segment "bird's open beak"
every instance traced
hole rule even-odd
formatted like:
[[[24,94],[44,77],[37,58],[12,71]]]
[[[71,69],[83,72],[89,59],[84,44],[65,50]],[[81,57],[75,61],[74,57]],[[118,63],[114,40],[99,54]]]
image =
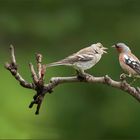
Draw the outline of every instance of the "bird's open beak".
[[[102,48],[103,52],[106,53],[108,52],[106,50],[109,48],[103,47]]]
[[[117,47],[114,45],[110,47],[115,48]]]

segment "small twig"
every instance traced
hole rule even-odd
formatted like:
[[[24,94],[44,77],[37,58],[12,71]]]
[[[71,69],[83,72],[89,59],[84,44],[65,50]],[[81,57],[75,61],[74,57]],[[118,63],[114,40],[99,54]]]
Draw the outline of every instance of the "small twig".
[[[46,65],[42,65],[41,70],[41,78],[44,79],[46,71]]]
[[[16,62],[14,49],[13,45],[10,45],[11,55],[11,62],[16,65]]]
[[[32,89],[36,91],[36,93],[33,98],[33,101],[30,103],[29,108],[32,108],[34,104],[37,104],[37,108],[35,114],[39,114],[39,110],[41,106],[43,100],[46,93],[51,93],[54,89],[56,87],[61,84],[68,83],[84,82],[89,83],[99,83],[119,89],[123,91],[124,91],[132,96],[137,100],[140,102],[140,88],[136,88],[127,83],[124,79],[120,81],[116,81],[111,78],[107,75],[106,75],[102,77],[95,77],[91,75],[87,75],[84,80],[81,80],[77,77],[79,76],[65,77],[55,77],[51,78],[50,82],[47,84],[44,83],[44,78],[46,71],[46,65],[43,65],[41,64],[42,60],[42,56],[41,54],[37,54],[36,57],[37,62],[37,66],[38,76],[36,73],[32,64],[30,62],[30,69],[32,74],[33,82],[34,83],[30,83],[26,82],[18,72],[18,68],[16,62],[16,60],[14,52],[14,47],[12,46],[10,46],[11,54],[11,63],[6,63],[5,68],[10,71],[13,76],[14,76],[16,80],[20,82],[20,83],[23,87]]]
[[[32,83],[29,83],[23,79],[23,77],[19,74],[17,70],[17,66],[14,52],[14,48],[11,44],[10,48],[11,54],[11,61],[9,64],[8,61],[5,65],[5,68],[10,71],[13,76],[14,76],[16,80],[18,80],[21,85],[26,88],[33,89],[34,89],[34,87]]]
[[[33,81],[36,85],[38,82],[38,78],[36,73],[34,69],[34,65],[33,67],[32,63],[29,63],[31,73],[32,75]]]
[[[40,54],[36,54],[37,65],[38,73],[38,78],[41,79],[41,75],[42,67],[41,63],[42,61],[42,55]]]

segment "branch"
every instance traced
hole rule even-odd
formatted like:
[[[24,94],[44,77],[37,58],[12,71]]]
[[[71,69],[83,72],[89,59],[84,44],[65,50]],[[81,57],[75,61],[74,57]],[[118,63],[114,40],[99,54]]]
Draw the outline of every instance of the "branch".
[[[10,48],[11,54],[11,61],[9,64],[8,61],[5,65],[5,68],[10,71],[13,76],[14,76],[16,80],[18,80],[21,85],[26,88],[33,89],[33,84],[31,83],[29,83],[23,79],[21,75],[19,74],[17,70],[18,69],[18,65],[17,67],[14,51],[14,48],[11,44]]]
[[[18,69],[14,52],[14,47],[12,46],[10,46],[11,56],[11,61],[10,63],[6,63],[5,68],[11,72],[11,73],[20,84],[25,88],[27,88],[35,90],[36,94],[33,97],[33,101],[30,103],[29,108],[32,108],[34,104],[37,104],[37,108],[35,114],[39,114],[39,110],[40,108],[45,95],[48,93],[52,93],[55,87],[61,84],[68,83],[84,82],[89,83],[99,83],[119,89],[123,91],[124,91],[132,96],[137,100],[140,102],[140,88],[136,87],[136,88],[127,83],[125,79],[118,81],[116,81],[111,78],[107,75],[106,75],[102,77],[95,77],[91,75],[87,74],[84,78],[79,78],[79,76],[65,77],[55,77],[51,78],[50,82],[47,84],[44,83],[44,78],[46,71],[46,65],[42,65],[42,55],[40,54],[36,54],[37,69],[37,73],[35,72],[34,67],[31,63],[29,64],[33,80],[33,82],[31,83],[29,83],[23,79],[21,75],[18,73]]]
[[[105,85],[113,87],[121,90],[126,92],[131,95],[137,100],[140,102],[140,88],[138,87],[136,87],[136,88],[127,83],[125,80],[121,81],[116,81],[111,78],[107,75],[106,75],[102,77],[95,77],[91,75],[90,75],[86,77],[87,78],[83,80],[79,80],[77,76],[69,77],[55,77],[51,78],[50,83],[45,86],[47,91],[48,89],[50,90],[54,89],[57,85],[65,83],[79,82],[94,83],[98,83],[105,84]]]

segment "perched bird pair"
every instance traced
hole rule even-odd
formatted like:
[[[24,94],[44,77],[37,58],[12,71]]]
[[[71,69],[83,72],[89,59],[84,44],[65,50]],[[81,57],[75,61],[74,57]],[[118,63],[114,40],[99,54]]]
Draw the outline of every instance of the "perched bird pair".
[[[98,44],[93,44],[90,46],[83,49],[82,49],[76,53],[73,54],[67,57],[66,58],[56,62],[48,64],[47,67],[57,66],[60,65],[64,65],[71,66],[77,70],[81,75],[85,75],[85,70],[89,69],[99,62],[99,61],[104,53],[106,53],[107,48],[103,47],[104,46],[100,43],[96,43]],[[126,45],[123,43],[118,43],[112,46],[115,47],[119,53],[119,59],[120,65],[124,71],[128,73],[130,77],[131,76],[135,76],[140,75],[140,62],[138,58],[134,55],[131,52],[130,48]]]

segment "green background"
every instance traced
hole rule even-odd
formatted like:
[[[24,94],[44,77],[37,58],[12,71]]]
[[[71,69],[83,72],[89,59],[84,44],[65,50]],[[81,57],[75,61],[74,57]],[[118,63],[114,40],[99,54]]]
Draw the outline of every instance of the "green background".
[[[122,72],[118,62],[118,54],[111,47],[114,43],[123,42],[129,45],[134,53],[139,57],[140,45],[140,1],[138,0],[81,0],[35,0],[0,0],[0,75],[1,79],[0,90],[0,139],[13,138],[31,139],[38,138],[56,140],[65,140],[106,139],[136,139],[140,138],[139,134],[140,126],[140,104],[133,98],[124,92],[101,84],[72,83],[58,86],[52,94],[47,94],[41,108],[39,116],[34,115],[35,107],[30,110],[28,106],[34,94],[34,91],[21,87],[18,83],[4,67],[4,63],[9,60],[9,45],[14,44],[16,51],[16,56],[19,68],[19,71],[26,80],[31,82],[31,76],[28,64],[30,62],[35,63],[34,54],[38,52],[43,54],[43,63],[49,63],[61,59],[75,52],[84,47],[91,45],[92,43],[101,42],[104,46],[109,48],[108,53],[104,55],[102,60],[93,68],[88,71],[91,74],[98,76],[102,76],[108,73],[114,80],[119,80],[119,76]],[[63,66],[46,69],[46,81],[47,83],[52,76],[70,76],[75,74],[75,71],[71,68]],[[140,84],[140,79],[135,83],[135,87]]]

